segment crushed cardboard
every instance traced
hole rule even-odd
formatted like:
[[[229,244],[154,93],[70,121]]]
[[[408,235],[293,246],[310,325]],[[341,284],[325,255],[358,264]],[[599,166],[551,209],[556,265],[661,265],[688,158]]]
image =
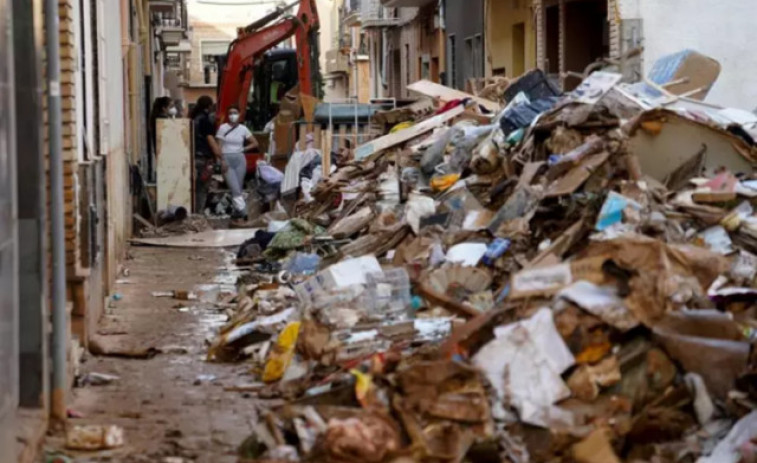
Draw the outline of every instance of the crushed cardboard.
[[[617,74],[597,74],[526,126],[507,133],[497,118],[458,103],[433,116],[426,99],[410,107],[379,113],[375,121],[390,132],[357,148],[356,160],[341,160],[294,205],[290,218],[304,231],[285,247],[264,251],[240,281],[238,306],[211,346],[209,361],[250,360],[257,397],[283,399],[256,434],[270,437],[261,456],[294,455],[305,461],[426,462],[497,461],[664,462],[733,458],[734,448],[753,439],[757,325],[757,222],[752,203],[756,199],[755,146],[719,119],[678,108],[647,109],[619,83]],[[543,73],[532,72],[519,79],[497,80],[476,97],[425,81],[408,87],[446,103],[469,97],[495,113],[527,93],[533,98],[558,94]],[[281,272],[288,253],[318,254],[320,267],[311,272]],[[492,259],[482,259],[496,239],[508,239],[508,250]],[[746,415],[726,440],[720,441],[739,417]],[[725,423],[717,434],[708,434],[715,422]],[[668,459],[671,454],[686,455],[687,460]]]

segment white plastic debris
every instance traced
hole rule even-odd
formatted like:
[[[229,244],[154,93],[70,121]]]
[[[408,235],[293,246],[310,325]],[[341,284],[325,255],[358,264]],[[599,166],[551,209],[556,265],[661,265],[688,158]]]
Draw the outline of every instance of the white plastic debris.
[[[497,392],[499,399],[503,401],[508,400],[518,411],[523,422],[542,427],[567,426],[572,425],[572,414],[553,406],[555,403],[568,397],[572,394],[560,375],[576,361],[555,328],[551,309],[542,308],[529,319],[495,329],[495,339],[483,347],[473,358],[474,364],[483,370]]]
[[[739,448],[746,443],[757,437],[757,409],[738,421],[725,438],[719,442],[710,456],[699,458],[698,463],[738,463],[742,460]]]
[[[420,228],[420,221],[424,218],[433,215],[436,211],[436,206],[434,200],[427,196],[416,193],[411,193],[407,202],[406,209],[406,220],[416,235],[418,235]]]
[[[464,266],[476,266],[487,250],[487,244],[483,243],[460,243],[448,249],[446,256],[446,261],[453,263],[458,263]]]
[[[639,322],[625,306],[623,299],[618,296],[616,287],[612,286],[599,286],[584,280],[580,280],[558,292],[559,297],[569,300],[588,312],[599,317],[605,322],[623,331],[626,331],[638,326]]]

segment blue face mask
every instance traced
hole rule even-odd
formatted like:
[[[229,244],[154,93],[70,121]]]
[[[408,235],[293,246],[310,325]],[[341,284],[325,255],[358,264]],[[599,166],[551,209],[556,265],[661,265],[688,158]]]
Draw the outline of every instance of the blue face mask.
[[[209,112],[209,118],[212,123],[215,124],[216,120],[216,114],[215,112],[211,112],[210,114]]]

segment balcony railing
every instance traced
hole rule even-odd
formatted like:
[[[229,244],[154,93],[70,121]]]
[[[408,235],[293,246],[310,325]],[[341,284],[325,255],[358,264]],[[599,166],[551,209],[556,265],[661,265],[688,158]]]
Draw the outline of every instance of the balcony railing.
[[[162,47],[177,46],[182,40],[187,38],[187,10],[185,0],[150,0],[149,5],[152,25],[155,34],[160,40]]]
[[[361,23],[363,27],[381,27],[394,26],[399,24],[400,20],[394,8],[385,8],[379,0],[365,0],[361,6]]]

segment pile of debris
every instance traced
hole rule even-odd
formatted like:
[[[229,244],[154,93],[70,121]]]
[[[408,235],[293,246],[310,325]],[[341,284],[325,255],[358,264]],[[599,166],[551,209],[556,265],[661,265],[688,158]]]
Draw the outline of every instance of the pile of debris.
[[[356,148],[351,161],[322,168],[319,181],[306,183],[290,218],[274,217],[240,251],[241,261],[255,270],[240,280],[237,307],[208,352],[210,361],[249,361],[258,382],[241,389],[284,401],[272,402],[254,435],[239,449],[245,461],[420,462],[504,461],[521,462],[752,462],[757,448],[757,220],[753,206],[757,193],[757,149],[751,135],[757,116],[674,96],[652,106],[620,82],[620,75],[597,72],[570,94],[561,94],[538,70],[505,84],[500,97],[507,105],[474,97],[446,99],[444,88],[425,92],[437,101],[439,111]]]

